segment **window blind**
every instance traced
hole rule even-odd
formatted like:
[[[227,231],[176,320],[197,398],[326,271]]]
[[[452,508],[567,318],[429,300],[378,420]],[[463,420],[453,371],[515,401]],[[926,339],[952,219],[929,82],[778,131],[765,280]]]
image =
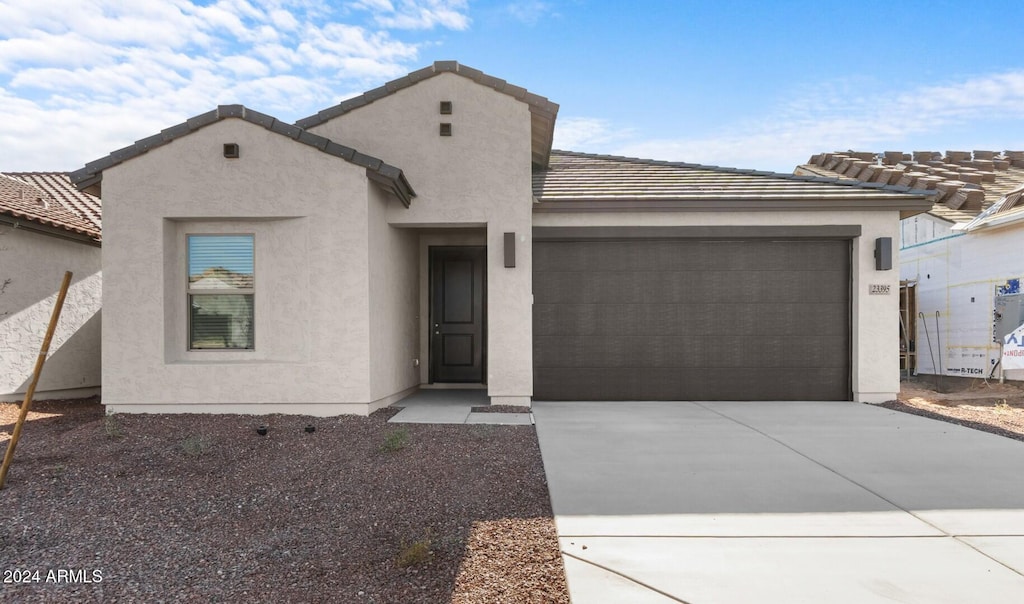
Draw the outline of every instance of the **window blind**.
[[[232,235],[188,235],[188,275],[187,292],[189,307],[189,337],[190,349],[254,349],[254,235]]]

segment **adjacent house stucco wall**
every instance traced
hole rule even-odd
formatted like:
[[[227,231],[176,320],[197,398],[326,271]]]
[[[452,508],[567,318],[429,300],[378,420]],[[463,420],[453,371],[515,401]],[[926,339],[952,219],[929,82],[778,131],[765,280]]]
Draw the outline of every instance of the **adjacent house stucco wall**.
[[[979,378],[989,376],[1000,357],[1000,345],[993,341],[993,315],[996,289],[1015,279],[1024,280],[1024,255],[1019,252],[1024,233],[1024,227],[1018,224],[959,234],[905,247],[900,252],[900,271],[902,279],[916,281],[917,309],[924,314],[931,339],[932,352],[925,336],[925,326],[919,317],[912,318],[917,321],[916,362],[918,373],[950,375]],[[1024,370],[1006,371],[1006,379],[1024,380]],[[937,310],[939,314],[937,329],[935,315]]]
[[[110,412],[282,412],[327,415],[367,412],[371,396],[370,373],[369,274],[367,222],[369,183],[364,169],[242,120],[226,119],[104,171],[104,294],[104,400]],[[255,233],[255,351],[187,351],[185,235],[197,233]],[[238,143],[241,158],[228,160],[222,154],[223,143]]]
[[[386,222],[385,214],[389,197],[376,187],[370,187],[368,220],[369,230],[369,263],[370,377],[372,409],[383,407],[410,393],[419,383],[418,367],[413,362],[419,358],[419,295],[417,234],[414,230],[394,228]]]
[[[863,234],[852,241],[852,373],[853,399],[859,402],[878,403],[895,399],[899,391],[899,345],[898,312],[899,271],[877,271],[874,267],[874,240],[878,237],[899,237],[899,215],[897,211],[864,211],[748,212],[671,212],[599,213],[539,213],[535,215],[534,226],[784,226],[861,225]],[[889,295],[869,295],[869,285],[889,285]]]
[[[35,399],[87,396],[97,393],[100,385],[100,313],[101,293],[100,248],[85,244],[0,225],[0,401],[21,400],[29,385],[65,271],[71,270],[74,275],[35,395]]]
[[[532,225],[531,120],[528,104],[455,74],[445,73],[420,82],[315,127],[309,130],[401,167],[417,193],[409,209],[392,199],[387,206],[387,222],[397,227],[485,226],[488,251],[488,389],[494,403],[528,404],[532,391],[532,260],[530,245],[525,245]],[[523,239],[517,247],[516,267],[506,269],[503,264],[503,233],[514,232]],[[452,115],[439,115],[439,102],[452,101]],[[439,123],[452,123],[452,137],[439,136]]]

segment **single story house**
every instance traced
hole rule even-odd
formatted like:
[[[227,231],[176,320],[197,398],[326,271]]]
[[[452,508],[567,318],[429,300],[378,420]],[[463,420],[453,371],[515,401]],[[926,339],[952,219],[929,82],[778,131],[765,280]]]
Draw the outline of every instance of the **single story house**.
[[[931,151],[870,153],[849,151],[814,155],[807,164],[798,167],[796,173],[902,185],[935,191],[931,210],[900,221],[900,272],[906,303],[903,315],[907,341],[901,345],[903,367],[912,373],[980,378],[996,377],[1000,354],[1002,301],[1021,297],[1020,284],[1024,274],[1024,255],[1017,252],[1024,243],[1024,151]],[[1024,369],[1004,372],[1007,379],[1024,380]],[[1019,325],[1024,317],[1019,313],[1014,317],[1006,316],[1006,325]]]
[[[53,172],[0,173],[0,401],[21,401],[28,388],[65,271],[72,271],[74,276],[34,398],[77,398],[97,394],[100,388],[101,214],[99,199],[81,192],[73,186],[65,173]]]
[[[103,399],[111,412],[370,413],[424,387],[485,387],[492,404],[528,405],[533,400],[891,400],[899,390],[895,318],[899,280],[884,242],[899,237],[899,220],[930,209],[929,193],[903,187],[551,150],[558,104],[454,61],[440,61],[290,125],[240,105],[221,106],[85,165],[71,176],[78,187],[104,199]]]

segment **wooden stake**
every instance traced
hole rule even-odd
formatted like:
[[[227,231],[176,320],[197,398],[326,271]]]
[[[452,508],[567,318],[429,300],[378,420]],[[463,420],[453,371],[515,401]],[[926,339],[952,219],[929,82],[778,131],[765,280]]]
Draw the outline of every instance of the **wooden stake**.
[[[66,271],[63,280],[39,354],[37,358],[31,382],[25,396],[19,415],[0,468],[0,490],[4,487],[6,476],[10,467],[18,440],[29,411],[34,393],[44,364],[47,357],[51,341],[57,325],[72,277],[72,271]]]

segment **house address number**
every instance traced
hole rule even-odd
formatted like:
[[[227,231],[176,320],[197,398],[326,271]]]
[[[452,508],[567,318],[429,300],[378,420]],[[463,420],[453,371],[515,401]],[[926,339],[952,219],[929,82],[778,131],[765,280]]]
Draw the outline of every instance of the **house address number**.
[[[890,284],[869,284],[869,295],[890,295]]]

